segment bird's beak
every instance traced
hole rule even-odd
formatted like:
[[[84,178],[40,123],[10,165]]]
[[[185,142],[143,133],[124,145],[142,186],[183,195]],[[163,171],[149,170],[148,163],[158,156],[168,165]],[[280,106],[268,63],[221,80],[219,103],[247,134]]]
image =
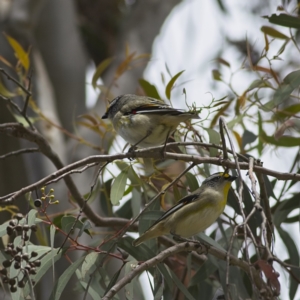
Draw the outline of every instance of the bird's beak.
[[[109,118],[108,117],[108,113],[107,112],[100,118],[105,119]]]

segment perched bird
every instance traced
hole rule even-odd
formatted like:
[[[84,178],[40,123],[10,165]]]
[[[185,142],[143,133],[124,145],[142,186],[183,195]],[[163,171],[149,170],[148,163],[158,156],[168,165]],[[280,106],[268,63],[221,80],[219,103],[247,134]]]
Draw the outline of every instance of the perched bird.
[[[145,232],[132,243],[136,246],[150,239],[170,233],[176,236],[185,237],[190,237],[204,230],[214,223],[223,211],[227,202],[228,191],[229,191],[231,184],[238,177],[220,172],[212,175],[203,181],[202,185],[197,190],[181,199],[178,203],[167,211]]]
[[[182,110],[173,108],[162,101],[145,96],[139,96],[131,94],[127,94],[116,97],[110,104],[106,112],[102,117],[102,119],[110,119],[116,132],[126,141],[132,145],[132,149],[137,146],[142,148],[161,145],[161,144],[165,143],[170,134],[174,131],[180,123],[191,119],[200,119],[197,113],[191,112],[186,112]]]

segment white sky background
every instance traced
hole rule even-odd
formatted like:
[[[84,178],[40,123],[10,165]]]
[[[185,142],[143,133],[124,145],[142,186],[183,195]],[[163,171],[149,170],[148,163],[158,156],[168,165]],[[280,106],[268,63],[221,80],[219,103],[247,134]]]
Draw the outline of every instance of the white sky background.
[[[185,83],[172,91],[172,102],[174,107],[185,108],[185,97],[182,93],[183,86],[186,90],[189,104],[196,102],[198,106],[209,103],[212,97],[218,99],[228,94],[228,88],[221,83],[214,84],[211,71],[216,67],[214,60],[221,47],[223,51],[221,57],[231,63],[231,71],[239,70],[243,57],[238,57],[236,49],[229,47],[224,37],[230,35],[232,40],[244,39],[247,35],[251,43],[259,45],[262,50],[264,46],[264,37],[260,29],[263,25],[277,28],[260,15],[269,15],[276,12],[277,5],[281,5],[280,1],[270,0],[269,5],[270,9],[257,15],[249,13],[254,1],[226,0],[225,5],[228,9],[228,14],[223,14],[217,6],[217,1],[207,0],[185,0],[173,10],[163,26],[153,45],[152,58],[144,74],[145,79],[156,86],[161,96],[165,96],[165,86],[162,82],[160,74],[163,73],[167,83],[170,78],[166,70],[165,64],[167,64],[173,76],[180,71],[186,70],[176,83]],[[291,160],[295,154],[293,150],[285,148],[283,153],[270,149],[266,151],[261,159],[264,163],[264,167],[288,173]],[[243,70],[234,77],[233,84],[237,92],[241,93],[248,88],[254,77]],[[281,299],[289,299],[288,292],[288,276],[275,264],[276,271],[280,271]],[[277,234],[275,254],[283,260],[289,257]],[[299,227],[284,224],[283,228],[293,235],[295,241],[300,241]],[[222,67],[223,79],[229,79],[229,69]],[[152,293],[149,286],[149,290],[145,290],[146,299],[152,299]],[[289,35],[289,28],[277,27],[279,31]],[[298,289],[295,299],[300,299],[300,290]],[[278,50],[282,42],[280,42],[276,48],[273,44],[271,48]],[[146,288],[147,276],[143,282],[143,288]],[[272,66],[280,68],[280,61]],[[273,134],[274,128],[268,134]],[[299,184],[296,189],[299,193]],[[230,120],[234,117],[230,116]]]

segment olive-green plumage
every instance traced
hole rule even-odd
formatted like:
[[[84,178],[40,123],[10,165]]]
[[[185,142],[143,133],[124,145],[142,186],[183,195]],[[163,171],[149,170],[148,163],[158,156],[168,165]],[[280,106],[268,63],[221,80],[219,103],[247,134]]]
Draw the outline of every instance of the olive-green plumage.
[[[184,122],[190,119],[200,119],[197,113],[185,111],[173,108],[160,100],[145,96],[139,96],[130,94],[126,94],[115,98],[110,104],[106,112],[102,117],[102,119],[110,119],[116,132],[125,140],[132,145],[143,148],[147,147],[156,146],[163,144],[171,133],[176,130],[177,126],[182,122]]]
[[[225,173],[215,173],[206,179],[197,190],[181,199],[177,204],[167,211],[144,233],[132,243],[135,247],[147,240],[171,233],[183,237],[189,237],[203,231],[216,221],[216,220],[223,211],[227,202],[227,195],[232,182],[238,177]]]

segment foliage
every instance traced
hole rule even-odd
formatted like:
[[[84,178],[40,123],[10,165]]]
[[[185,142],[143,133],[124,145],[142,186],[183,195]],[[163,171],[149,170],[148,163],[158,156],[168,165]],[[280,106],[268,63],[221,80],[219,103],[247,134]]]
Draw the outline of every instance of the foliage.
[[[280,295],[280,281],[278,273],[289,277],[289,298],[294,299],[300,281],[299,250],[291,233],[284,229],[283,224],[299,224],[299,218],[295,213],[299,207],[299,193],[294,188],[300,179],[299,164],[299,113],[300,109],[298,91],[300,83],[300,70],[287,68],[287,62],[281,61],[284,75],[273,69],[272,63],[291,49],[300,52],[292,29],[289,37],[272,26],[262,26],[261,31],[265,39],[265,46],[258,61],[254,64],[250,59],[250,46],[247,60],[238,71],[250,73],[256,77],[240,95],[231,80],[234,74],[225,58],[218,57],[219,68],[212,71],[214,81],[228,86],[228,96],[213,100],[206,107],[194,102],[189,109],[200,111],[203,120],[180,125],[174,137],[175,142],[169,143],[165,155],[161,155],[162,146],[151,149],[139,149],[134,152],[123,153],[119,140],[109,149],[92,144],[81,137],[67,133],[68,137],[97,150],[103,155],[95,155],[64,166],[44,137],[36,131],[35,122],[40,121],[52,126],[53,122],[44,117],[31,95],[30,86],[31,81],[29,51],[25,51],[16,40],[6,36],[19,62],[14,67],[1,56],[0,60],[19,74],[19,78],[15,79],[2,69],[0,71],[17,85],[17,89],[11,90],[6,87],[4,82],[0,82],[0,98],[7,103],[17,123],[1,124],[0,132],[28,140],[38,145],[36,150],[23,149],[16,153],[8,153],[1,158],[38,151],[50,159],[58,170],[44,178],[8,195],[0,197],[1,202],[11,214],[12,219],[0,226],[0,234],[6,247],[0,254],[2,280],[13,299],[33,299],[35,287],[47,272],[54,272],[55,264],[66,258],[71,264],[55,283],[50,299],[60,299],[62,293],[72,277],[76,278],[76,289],[86,299],[88,294],[92,299],[119,299],[124,292],[128,299],[142,299],[142,286],[137,279],[142,272],[146,272],[154,299],[184,299],[209,299],[218,293],[224,293],[228,299],[256,299],[260,296],[266,299],[272,299]],[[240,176],[236,188],[229,193],[227,209],[209,235],[202,233],[196,236],[195,242],[178,243],[166,237],[151,240],[136,248],[132,244],[134,232],[142,233],[162,214],[161,206],[165,209],[199,186],[200,182],[218,167],[231,170]],[[111,86],[98,85],[97,81],[114,58],[110,58],[99,64],[92,81],[93,88],[98,88],[107,98],[112,98],[111,88],[123,74],[132,68],[135,63],[146,56],[133,54],[127,49],[124,61],[118,66]],[[270,148],[278,151],[283,147],[296,149],[291,170],[265,169],[259,157]],[[95,132],[103,140],[111,139],[108,145],[113,145],[114,136],[106,134],[112,132],[111,125],[104,122],[98,115],[84,114],[76,124]],[[183,72],[179,71],[169,79],[165,86],[165,95],[160,95],[156,87],[145,79],[139,81],[142,93],[149,96],[171,101],[173,88]],[[63,179],[70,192],[70,202],[76,207],[69,211],[61,211],[53,189],[44,188]],[[88,168],[94,168],[96,177],[84,196],[77,189],[71,175],[76,172],[81,177]],[[267,17],[270,23],[299,29],[299,17],[284,14]],[[9,205],[27,193],[26,197],[32,208],[25,217],[14,213]],[[280,236],[288,253],[288,259],[281,260],[276,236]],[[54,246],[57,235],[65,236],[65,241],[58,249]],[[275,52],[274,40],[278,40],[282,43],[275,56],[269,52]],[[49,206],[57,206],[57,213],[52,217],[48,212]],[[155,160],[149,171],[144,160],[150,158]],[[118,266],[113,275],[109,270],[112,260]],[[100,204],[101,214],[92,207],[96,201]],[[22,109],[16,102],[16,97],[23,97]],[[30,107],[36,115],[29,119],[27,112]],[[49,231],[48,241],[44,239],[42,233],[45,229]],[[70,258],[73,252],[80,252],[80,257],[75,259]],[[30,241],[35,233],[38,242]],[[187,167],[175,161],[190,163]],[[230,72],[228,81],[224,69]],[[184,89],[185,101],[189,100]],[[291,130],[292,135],[287,135],[287,130]],[[118,154],[113,154],[114,149],[118,149]]]

